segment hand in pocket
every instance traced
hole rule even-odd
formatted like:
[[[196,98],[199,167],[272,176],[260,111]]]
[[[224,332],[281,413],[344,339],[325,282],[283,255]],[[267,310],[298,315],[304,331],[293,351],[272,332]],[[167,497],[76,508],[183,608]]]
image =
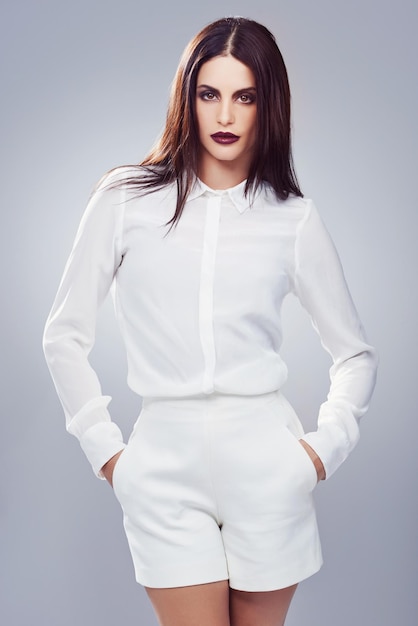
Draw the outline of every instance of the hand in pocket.
[[[116,464],[119,458],[123,451],[123,449],[117,453],[108,460],[104,465],[101,470],[102,474],[112,487],[113,487],[113,472]]]
[[[309,456],[311,460],[315,467],[317,474],[318,482],[321,480],[325,480],[326,476],[325,469],[323,464],[320,458],[310,445],[306,443],[303,439],[299,439],[299,443],[303,446],[306,452]]]

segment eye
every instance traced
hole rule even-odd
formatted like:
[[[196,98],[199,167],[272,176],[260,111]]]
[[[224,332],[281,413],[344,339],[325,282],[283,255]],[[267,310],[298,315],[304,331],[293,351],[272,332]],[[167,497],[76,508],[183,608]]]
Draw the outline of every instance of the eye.
[[[216,95],[214,92],[208,91],[204,91],[206,92],[201,92],[199,95],[200,98],[205,101],[213,101],[216,99]]]
[[[244,104],[250,104],[254,102],[255,102],[255,95],[253,94],[247,93],[243,93],[239,95],[238,100],[240,102]]]

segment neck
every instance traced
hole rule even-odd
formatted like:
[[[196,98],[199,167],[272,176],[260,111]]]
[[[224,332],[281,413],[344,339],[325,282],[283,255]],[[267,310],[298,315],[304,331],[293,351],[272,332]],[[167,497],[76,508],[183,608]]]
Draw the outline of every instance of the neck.
[[[201,158],[198,170],[198,177],[210,188],[219,190],[226,189],[236,186],[248,177],[248,164],[241,164],[236,162],[218,161],[214,159]]]

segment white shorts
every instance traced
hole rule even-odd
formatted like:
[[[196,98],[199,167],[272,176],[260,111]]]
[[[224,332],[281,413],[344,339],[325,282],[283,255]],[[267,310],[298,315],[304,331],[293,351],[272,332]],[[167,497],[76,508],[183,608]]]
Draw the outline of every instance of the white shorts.
[[[267,591],[287,587],[315,573],[322,564],[321,550],[312,495],[317,479],[314,465],[298,440],[303,431],[295,412],[282,394],[275,392],[259,396],[228,396],[217,394],[201,397],[144,399],[141,413],[126,447],[116,464],[113,477],[115,493],[123,509],[125,529],[134,564],[137,582],[149,587],[179,587],[228,579],[231,588],[248,591]]]

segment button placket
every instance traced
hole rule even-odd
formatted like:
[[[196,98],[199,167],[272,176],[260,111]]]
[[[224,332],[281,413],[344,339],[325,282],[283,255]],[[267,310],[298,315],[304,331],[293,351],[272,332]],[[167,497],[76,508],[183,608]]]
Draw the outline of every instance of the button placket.
[[[211,393],[214,388],[214,374],[216,362],[213,321],[213,298],[215,266],[221,204],[223,198],[219,195],[209,197],[207,204],[206,219],[205,223],[201,267],[200,288],[199,297],[199,318],[200,336],[205,365],[203,381],[203,389],[204,393]]]

